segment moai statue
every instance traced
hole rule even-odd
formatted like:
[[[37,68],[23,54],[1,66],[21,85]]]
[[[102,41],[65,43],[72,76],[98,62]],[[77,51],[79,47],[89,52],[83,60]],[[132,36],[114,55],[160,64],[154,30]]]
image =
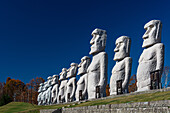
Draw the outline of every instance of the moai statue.
[[[40,84],[40,85],[38,89],[38,93],[39,93],[37,98],[38,104],[38,105],[42,105],[42,100],[41,102],[42,98],[41,100],[43,92],[43,85],[45,84],[41,83]]]
[[[88,89],[87,87],[88,95],[88,99],[94,99],[96,96],[96,90],[100,92],[99,93],[100,97],[102,97],[106,96],[106,91],[107,77],[107,73],[108,57],[106,52],[105,51],[106,41],[107,35],[105,30],[99,29],[95,29],[92,33],[93,38],[92,38],[90,42],[91,46],[91,50],[89,54],[93,55],[92,61],[87,70],[88,74]],[[98,95],[97,99],[99,97]]]
[[[87,69],[90,64],[90,57],[86,56],[85,56],[81,59],[81,63],[77,66],[79,67],[78,70],[78,75],[80,75],[80,78],[77,83],[77,87],[75,97],[76,97],[76,101],[78,101],[82,100],[87,99]]]
[[[74,63],[71,63],[70,67],[71,66],[67,71],[67,77],[65,78],[69,78],[68,82],[67,83],[67,89],[65,97],[66,102],[71,102],[75,100],[75,96],[76,86],[76,76],[77,72],[78,64]]]
[[[52,105],[53,104],[57,104],[57,99],[59,88],[59,76],[57,75],[53,75],[52,81],[52,85],[53,87],[51,93],[52,93],[51,100]]]
[[[164,46],[161,42],[161,34],[162,24],[160,20],[151,20],[151,21],[146,24],[145,23],[144,29],[146,29],[146,31],[144,35],[143,36],[143,43],[142,48],[144,48],[144,49],[139,59],[139,63],[137,71],[137,91],[145,91],[150,90],[151,83],[150,74],[151,73],[155,71],[158,71],[159,73],[159,79],[161,75],[163,70],[164,62]]]
[[[132,62],[132,58],[128,56],[130,56],[130,49],[131,41],[129,37],[125,36],[122,36],[117,39],[115,45],[116,43],[116,48],[114,50],[115,53],[114,58],[113,60],[117,62],[116,63],[112,70],[112,75],[110,79],[110,95],[112,95],[124,93],[128,93],[128,86],[129,80],[131,73]]]
[[[43,104],[41,105],[46,105],[46,99],[47,101],[46,96],[47,92],[46,94],[47,90],[47,85],[48,87],[47,82],[48,81],[44,82],[43,91],[42,98]]]
[[[50,76],[46,79],[48,79],[47,84],[46,98],[46,105],[50,105],[51,103],[51,96],[52,84],[51,86],[52,81],[52,77]]]
[[[59,74],[60,76],[59,80],[60,82],[59,93],[58,94],[57,101],[58,103],[62,103],[65,102],[65,97],[67,86],[67,81],[69,80],[66,79],[67,73],[67,69],[65,68],[63,68],[61,73]]]

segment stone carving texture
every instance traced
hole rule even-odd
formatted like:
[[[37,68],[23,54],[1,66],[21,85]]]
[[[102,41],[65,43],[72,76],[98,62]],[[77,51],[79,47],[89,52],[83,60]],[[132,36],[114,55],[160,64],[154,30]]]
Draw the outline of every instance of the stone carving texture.
[[[84,56],[81,60],[80,64],[77,66],[79,67],[78,70],[78,75],[80,75],[80,78],[77,83],[76,95],[75,93],[76,97],[75,95],[76,98],[76,101],[79,101],[79,92],[82,91],[82,99],[87,99],[87,69],[90,64],[90,57],[86,56]]]
[[[57,100],[59,104],[61,102],[59,101],[64,102],[65,102],[65,96],[67,85],[67,81],[69,80],[66,79],[67,73],[67,69],[65,68],[63,68],[61,73],[60,74],[60,79],[59,77],[60,83],[59,92],[58,95],[57,99],[58,98]],[[60,101],[60,97],[61,95],[61,99]]]
[[[43,88],[43,83],[41,83],[39,89],[38,88],[38,93],[39,93],[37,98],[38,104],[38,105],[42,105],[42,100]]]
[[[51,96],[52,84],[51,85],[52,81],[52,77],[50,76],[46,79],[48,79],[47,84],[46,98],[47,102],[46,100],[46,105],[50,105],[51,103]]]
[[[92,33],[93,38],[92,38],[90,42],[91,46],[91,50],[89,54],[93,55],[92,61],[87,70],[88,72],[88,99],[92,99],[95,98],[96,92],[96,86],[99,86],[100,88],[100,93],[101,97],[107,96],[106,95],[106,89],[107,77],[107,73],[108,57],[106,52],[105,51],[106,41],[107,35],[105,30],[99,29],[95,29]]]
[[[51,98],[52,102],[50,103],[55,104],[57,103],[57,99],[59,88],[59,76],[57,75],[53,75],[52,84],[53,87],[51,93],[52,93]]]
[[[125,36],[122,36],[117,39],[115,45],[116,43],[116,48],[114,49],[115,55],[114,54],[114,59],[116,62],[116,63],[112,70],[112,75],[110,81],[110,95],[117,94],[117,82],[118,80],[122,80],[122,92],[124,93],[128,93],[128,86],[129,78],[131,74],[132,59],[133,58],[129,57],[130,53],[130,49],[131,41],[129,37]]]
[[[160,71],[160,75],[162,74],[164,62],[164,46],[161,42],[161,36],[162,24],[160,20],[151,20],[151,21],[146,24],[145,24],[144,28],[146,31],[144,35],[143,36],[143,44],[142,46],[144,49],[139,59],[139,63],[137,71],[137,91],[143,91],[150,90],[151,81],[150,78],[150,72],[152,72],[158,70]]]
[[[67,83],[67,89],[65,97],[66,102],[70,101],[71,102],[75,100],[75,96],[76,86],[76,76],[77,72],[78,64],[74,63],[70,63],[72,64],[70,65],[71,67],[67,70],[68,74],[67,72],[67,77],[65,78],[69,78],[69,81]],[[68,94],[70,94],[70,100],[68,100]]]
[[[43,92],[42,96],[43,104],[41,105],[46,105],[46,98],[47,86],[47,82],[48,81],[44,82]]]

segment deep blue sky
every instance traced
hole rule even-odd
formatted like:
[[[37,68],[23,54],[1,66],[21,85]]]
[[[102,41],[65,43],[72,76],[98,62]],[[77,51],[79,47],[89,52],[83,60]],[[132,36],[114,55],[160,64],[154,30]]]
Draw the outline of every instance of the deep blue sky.
[[[141,46],[143,41],[142,36],[145,31],[143,28],[144,24],[153,19],[157,19],[161,20],[163,24],[162,35],[162,41],[165,45],[165,66],[170,66],[170,60],[168,59],[170,48],[169,40],[170,36],[170,1],[168,0],[119,0],[65,0],[61,1],[57,0],[4,0],[0,2],[0,82],[5,82],[7,77],[21,80],[27,83],[33,78],[38,76],[46,79],[50,75],[61,73],[62,67],[69,68],[71,62],[79,63],[81,58],[86,55],[91,56],[89,55],[90,47],[91,33],[95,28],[99,28],[107,30],[108,37],[107,38],[106,51],[108,54],[109,61],[108,68],[108,82],[110,79],[111,71],[115,63],[112,59],[114,54],[113,50],[115,46],[115,40],[122,35],[126,35],[130,37],[132,41],[131,48],[131,56],[133,59],[132,70],[132,74],[136,74],[139,57],[143,50]]]

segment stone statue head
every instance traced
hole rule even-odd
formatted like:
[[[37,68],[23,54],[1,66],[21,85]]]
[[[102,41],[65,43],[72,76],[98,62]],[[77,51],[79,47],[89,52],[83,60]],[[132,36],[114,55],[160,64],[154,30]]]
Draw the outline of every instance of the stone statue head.
[[[59,78],[59,76],[57,75],[53,75],[52,80],[52,85],[58,84]]]
[[[151,46],[157,43],[161,42],[161,36],[162,24],[160,20],[153,20],[149,21],[149,22],[145,24],[144,28],[146,31],[144,35],[143,36],[143,45],[142,46],[143,48]]]
[[[63,68],[61,73],[59,74],[60,76],[59,80],[61,81],[62,80],[66,79],[67,73],[67,69],[65,68]]]
[[[48,81],[44,82],[43,91],[46,91],[47,87],[47,82]]]
[[[77,66],[79,67],[78,70],[78,75],[79,75],[87,73],[87,69],[90,64],[90,57],[86,56],[84,56],[81,60],[80,64]]]
[[[107,35],[106,30],[104,30],[96,28],[92,33],[93,38],[92,38],[90,42],[91,46],[91,50],[89,54],[93,55],[105,50]]]
[[[69,66],[71,66],[67,71],[67,77],[65,78],[67,78],[71,77],[76,76],[77,72],[78,64],[76,63],[71,63],[71,65]]]
[[[50,75],[47,79],[48,79],[47,83],[47,87],[50,87],[51,86],[52,78]]]
[[[116,43],[116,46],[114,50],[115,54],[114,56],[114,60],[117,61],[124,59],[125,57],[129,57],[130,53],[130,49],[131,41],[129,37],[127,36],[122,36],[117,39],[115,45]]]
[[[43,83],[40,83],[40,85],[38,91],[39,93],[43,91]]]

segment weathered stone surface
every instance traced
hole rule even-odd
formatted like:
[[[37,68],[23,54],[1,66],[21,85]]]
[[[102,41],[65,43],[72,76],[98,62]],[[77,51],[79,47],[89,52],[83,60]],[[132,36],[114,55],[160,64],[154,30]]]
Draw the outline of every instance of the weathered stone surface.
[[[59,98],[56,100],[59,100],[56,102],[60,103],[60,101],[65,102],[65,95],[67,87],[67,82],[66,78],[67,74],[67,69],[65,68],[63,68],[61,73],[60,74],[60,79],[59,79],[61,83],[60,84],[58,96],[57,98]],[[61,97],[61,100],[59,99]]]
[[[51,83],[53,87],[51,93],[51,101],[52,99],[51,103],[53,104],[56,104],[57,102],[57,98],[59,90],[59,83],[58,85],[59,81],[59,76],[57,75],[53,75],[52,82],[53,83]]]
[[[77,83],[77,87],[75,97],[76,97],[76,101],[79,101],[79,97],[80,95],[79,94],[81,90],[82,92],[82,97],[83,101],[85,99],[87,99],[87,84],[88,86],[87,81],[87,76],[88,78],[87,73],[87,69],[90,64],[90,57],[86,56],[84,56],[81,60],[80,64],[77,66],[79,67],[78,70],[78,75],[80,75],[80,78]]]
[[[133,112],[138,113],[143,113],[141,112],[146,113],[166,113],[170,112],[170,100],[163,100],[161,101],[144,102],[130,103],[120,104],[104,105],[88,106],[82,107],[68,108],[64,108],[62,109],[62,113],[71,113],[69,112],[74,113],[135,113]]]
[[[52,77],[50,76],[46,79],[48,79],[47,84],[46,88],[47,86],[46,94],[46,101],[45,105],[50,105],[51,103],[51,96],[52,84],[51,86],[52,81]]]
[[[100,88],[100,92],[99,92],[101,97],[107,96],[106,95],[106,89],[107,77],[107,73],[108,57],[105,51],[106,41],[107,35],[105,30],[99,29],[95,29],[92,33],[93,38],[92,38],[90,42],[91,46],[91,50],[89,54],[93,55],[92,61],[90,65],[87,70],[88,72],[88,89],[87,87],[88,93],[88,99],[94,99],[96,96],[96,86],[99,86]]]
[[[44,82],[44,85],[42,91],[43,93],[41,97],[42,104],[40,105],[46,105],[46,98],[47,86],[47,82],[48,81]]]
[[[129,37],[125,36],[122,36],[117,39],[115,45],[116,43],[116,48],[114,49],[115,55],[114,54],[114,59],[116,62],[116,63],[112,70],[112,75],[110,79],[110,95],[116,95],[117,93],[117,81],[122,80],[122,93],[128,93],[128,84],[131,73],[132,62],[132,58],[130,56],[129,58],[130,52],[131,41]]]
[[[62,113],[62,109],[49,109],[47,110],[40,110],[40,113]]]
[[[71,102],[75,100],[75,96],[76,86],[76,77],[78,65],[77,63],[71,63],[71,65],[69,66],[71,66],[67,71],[67,77],[65,78],[69,78],[68,82],[67,83],[67,87],[65,97],[66,102]],[[68,94],[70,94],[70,100],[68,100]]]
[[[161,42],[161,35],[162,25],[160,20],[151,20],[151,21],[146,24],[145,23],[144,29],[146,29],[146,31],[144,35],[143,36],[143,43],[142,47],[145,48],[142,53],[139,59],[139,63],[137,71],[137,91],[145,91],[150,90],[151,83],[150,74],[151,72],[155,71],[159,71],[159,77],[162,74],[164,62],[164,46]]]
[[[42,105],[42,101],[41,101],[43,97],[42,98],[43,93],[43,89],[44,83],[41,83],[39,89],[38,88],[38,93],[39,93],[37,98],[38,104],[38,105]]]

